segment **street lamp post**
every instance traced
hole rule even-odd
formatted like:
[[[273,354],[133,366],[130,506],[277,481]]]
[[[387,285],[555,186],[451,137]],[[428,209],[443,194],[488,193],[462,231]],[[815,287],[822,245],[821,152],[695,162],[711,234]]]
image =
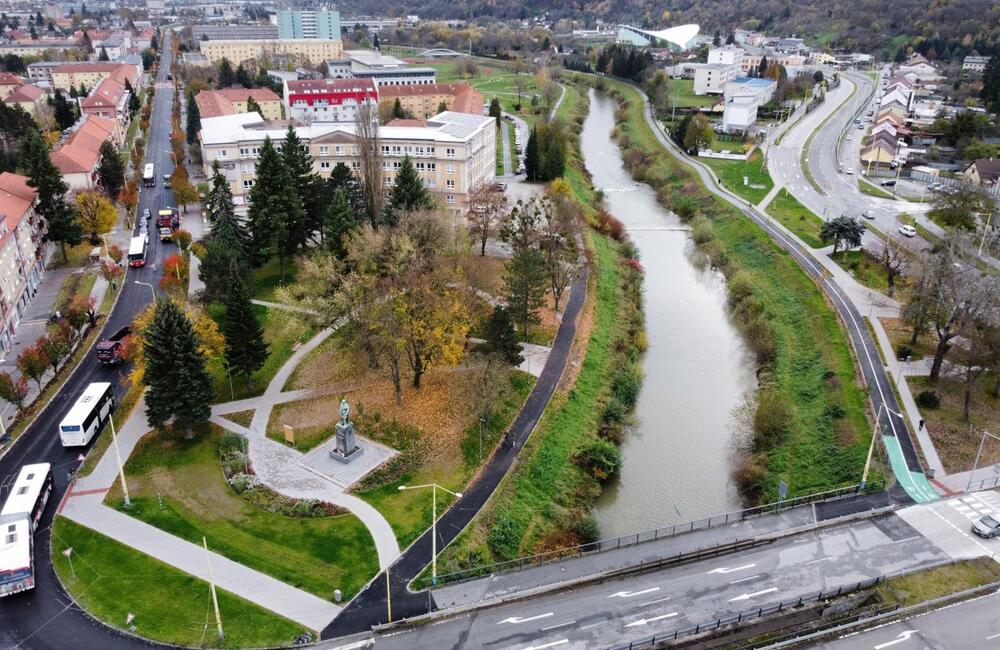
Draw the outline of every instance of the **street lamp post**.
[[[151,292],[152,300],[155,304],[156,298],[155,289],[152,284],[136,280],[133,282],[138,285],[141,285],[149,287]]]
[[[881,415],[883,410],[896,415],[902,418],[902,414],[888,408],[883,400],[880,404],[876,420],[876,426],[874,431],[872,437],[866,460],[860,485],[860,489],[864,490],[867,484],[867,480],[876,440],[880,433],[881,427]]]
[[[122,488],[124,499],[124,505],[126,509],[130,508],[131,506],[130,498],[125,478],[122,460],[118,444],[115,426],[112,413],[112,415],[109,419],[112,435],[113,444],[115,449],[115,453],[118,465],[120,483]]]
[[[975,472],[978,468],[978,464],[981,458],[981,456],[987,437],[1000,442],[1000,437],[992,434],[984,430],[980,445],[979,446],[972,471],[970,472],[965,492],[968,493],[971,487]],[[971,423],[970,425],[970,434],[971,432]],[[983,487],[981,483],[979,487]]]
[[[401,485],[397,488],[401,491],[417,489],[432,488],[432,584],[436,584],[437,575],[436,562],[437,553],[436,524],[437,520],[436,493],[438,488],[458,498],[462,498],[462,493],[454,492],[435,483],[412,486]]]

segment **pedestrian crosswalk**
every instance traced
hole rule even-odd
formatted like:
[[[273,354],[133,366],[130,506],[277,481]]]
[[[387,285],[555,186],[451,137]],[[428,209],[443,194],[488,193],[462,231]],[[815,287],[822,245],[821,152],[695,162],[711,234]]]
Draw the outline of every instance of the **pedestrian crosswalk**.
[[[988,514],[996,514],[1000,513],[1000,496],[995,492],[986,492],[984,493],[974,494],[968,495],[950,500],[948,503],[953,509],[971,521],[975,521]]]

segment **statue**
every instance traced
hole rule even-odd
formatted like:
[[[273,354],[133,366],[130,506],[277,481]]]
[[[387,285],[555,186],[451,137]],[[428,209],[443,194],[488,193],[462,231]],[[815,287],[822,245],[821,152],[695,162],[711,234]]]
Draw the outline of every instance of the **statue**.
[[[339,410],[340,418],[335,427],[335,446],[329,452],[330,458],[346,464],[362,453],[363,449],[357,445],[354,425],[350,420],[350,408],[348,402],[342,398]]]

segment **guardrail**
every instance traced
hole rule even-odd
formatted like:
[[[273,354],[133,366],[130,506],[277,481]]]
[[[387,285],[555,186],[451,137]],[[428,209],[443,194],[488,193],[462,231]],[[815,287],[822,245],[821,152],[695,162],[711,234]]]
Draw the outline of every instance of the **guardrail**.
[[[995,487],[1000,486],[1000,474],[991,478],[970,482],[968,487],[967,492],[979,491]]]
[[[885,486],[880,482],[867,484],[863,490],[859,484],[754,507],[623,536],[598,541],[539,554],[437,576],[435,587],[474,579],[486,575],[515,571],[556,561],[600,553],[667,538],[677,535],[724,525],[763,515],[818,502],[835,500],[862,493],[878,492]],[[430,586],[430,579],[421,579],[416,586],[423,587]]]
[[[789,601],[783,601],[776,604],[745,611],[729,617],[716,619],[712,621],[656,635],[620,645],[610,646],[607,650],[630,650],[638,648],[652,648],[665,642],[696,635],[704,632],[718,630],[724,626],[761,618],[768,615],[781,612],[801,605],[837,597],[875,586],[885,581],[887,576],[877,577],[833,590],[811,593]]]

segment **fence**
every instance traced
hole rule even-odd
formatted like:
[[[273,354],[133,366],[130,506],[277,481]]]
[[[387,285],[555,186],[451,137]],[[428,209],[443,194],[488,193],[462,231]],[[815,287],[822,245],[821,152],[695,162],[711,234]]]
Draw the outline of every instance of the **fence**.
[[[869,483],[863,491],[860,484],[754,507],[683,523],[567,548],[441,575],[437,577],[436,585],[441,586],[474,579],[486,575],[516,571],[557,561],[605,552],[671,537],[676,535],[733,523],[758,516],[817,502],[839,499],[865,492],[874,492],[882,489],[882,484]]]
[[[1000,475],[989,478],[970,482],[968,487],[967,492],[981,491],[995,487],[1000,486]]]
[[[653,648],[665,642],[720,629],[724,626],[761,618],[768,615],[782,612],[801,605],[837,597],[875,586],[885,581],[885,576],[878,577],[829,591],[821,591],[805,595],[797,599],[742,612],[736,615],[684,628],[619,645],[611,646],[608,650],[630,650],[638,648]]]

